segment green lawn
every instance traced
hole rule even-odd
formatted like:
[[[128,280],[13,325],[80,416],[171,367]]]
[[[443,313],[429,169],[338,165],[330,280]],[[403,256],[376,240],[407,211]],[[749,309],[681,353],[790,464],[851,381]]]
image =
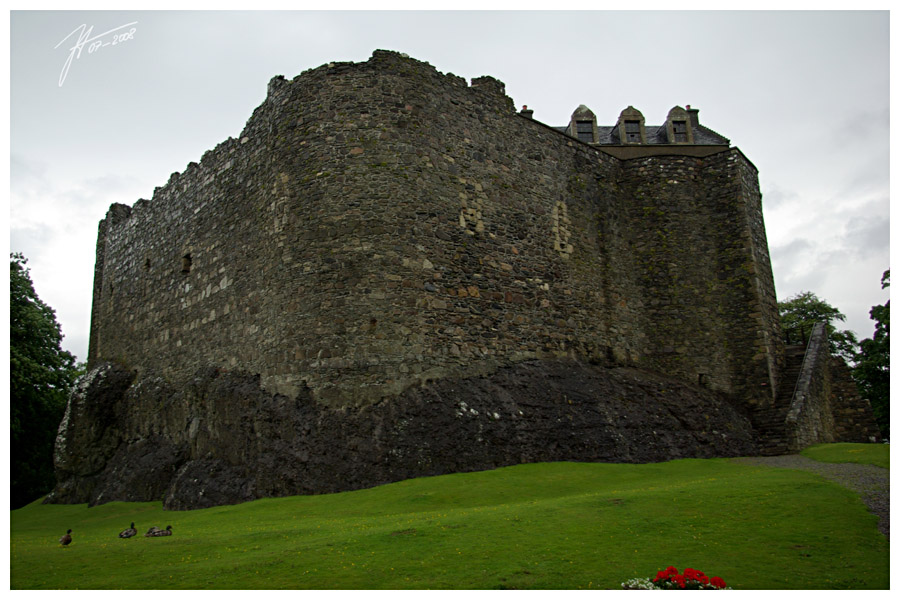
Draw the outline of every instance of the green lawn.
[[[834,444],[823,444],[812,446],[802,451],[802,455],[821,462],[869,464],[889,469],[890,457],[890,445],[884,444],[832,443]]]
[[[11,512],[10,588],[299,589],[617,589],[626,578],[652,576],[669,565],[694,568],[722,577],[734,589],[887,589],[889,585],[889,544],[876,528],[876,519],[853,493],[810,473],[737,464],[723,458],[638,465],[581,463],[530,464],[484,472],[416,479],[355,492],[261,500],[239,505],[184,512],[163,511],[160,503],[112,503],[96,507],[33,504]],[[140,535],[152,525],[163,527],[173,525],[172,537],[145,538]],[[139,537],[119,540],[116,533],[136,521]],[[56,541],[69,528],[73,528],[73,545],[62,549]]]

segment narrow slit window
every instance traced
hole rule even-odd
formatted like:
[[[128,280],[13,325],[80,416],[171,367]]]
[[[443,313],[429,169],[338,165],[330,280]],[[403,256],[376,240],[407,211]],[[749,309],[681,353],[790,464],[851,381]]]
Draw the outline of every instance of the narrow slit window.
[[[192,263],[192,259],[190,254],[186,254],[182,259],[182,268],[181,272],[184,274],[189,274],[191,269]]]

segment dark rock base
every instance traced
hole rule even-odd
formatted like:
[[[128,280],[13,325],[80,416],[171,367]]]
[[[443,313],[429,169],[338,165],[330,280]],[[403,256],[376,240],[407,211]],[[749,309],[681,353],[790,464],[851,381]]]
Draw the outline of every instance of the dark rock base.
[[[634,369],[612,368],[569,361],[533,361],[502,369],[487,377],[437,381],[363,408],[332,409],[316,404],[306,392],[293,399],[260,390],[258,377],[209,369],[199,372],[188,384],[177,387],[151,376],[132,383],[134,376],[121,366],[105,364],[90,370],[73,394],[56,443],[57,486],[45,501],[55,503],[164,500],[165,509],[195,509],[265,497],[348,491],[415,477],[489,469],[514,464],[545,461],[656,462],[688,457],[705,458],[756,454],[756,445],[748,417],[720,394]]]

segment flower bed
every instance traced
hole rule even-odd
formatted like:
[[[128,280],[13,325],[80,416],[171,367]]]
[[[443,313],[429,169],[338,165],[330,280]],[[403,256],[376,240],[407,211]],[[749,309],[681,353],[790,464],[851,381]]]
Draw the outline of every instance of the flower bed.
[[[655,578],[636,578],[628,580],[622,584],[623,589],[629,590],[642,589],[675,589],[708,590],[727,589],[725,581],[718,577],[709,577],[701,571],[687,567],[682,574],[674,566],[669,566],[666,570],[658,572]]]

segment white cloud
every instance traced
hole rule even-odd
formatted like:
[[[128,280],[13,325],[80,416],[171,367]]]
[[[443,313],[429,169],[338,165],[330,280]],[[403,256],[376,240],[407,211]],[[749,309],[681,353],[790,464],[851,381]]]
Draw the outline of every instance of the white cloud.
[[[54,170],[38,161],[14,154],[11,158],[10,229],[10,252],[21,252],[25,255],[38,296],[55,310],[65,336],[62,346],[82,360],[86,358],[89,333],[90,304],[92,296],[94,259],[98,223],[112,203],[133,198],[139,186],[132,180],[113,174],[105,174],[82,180],[65,180],[60,184],[55,184]]]

